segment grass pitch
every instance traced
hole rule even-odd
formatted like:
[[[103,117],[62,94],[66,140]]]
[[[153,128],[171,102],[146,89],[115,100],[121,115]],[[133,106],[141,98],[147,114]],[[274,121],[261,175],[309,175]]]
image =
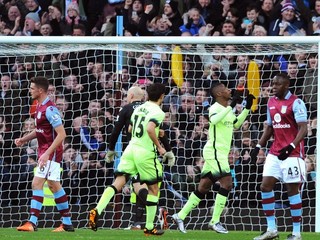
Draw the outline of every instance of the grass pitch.
[[[251,240],[261,232],[243,231],[232,231],[227,234],[219,234],[212,231],[208,231],[204,230],[200,231],[193,231],[189,230],[187,234],[183,234],[176,230],[167,230],[163,236],[155,237],[145,237],[142,231],[99,229],[96,233],[88,229],[78,229],[73,233],[68,232],[56,233],[51,232],[53,229],[40,229],[36,232],[19,232],[14,228],[0,228],[0,234],[1,240],[10,240],[14,239],[29,240],[101,240],[111,239],[120,240],[144,240],[148,239],[169,240],[193,240],[197,239],[202,240],[239,240]],[[320,239],[320,233],[302,233],[302,240],[315,240]],[[289,233],[280,233],[280,240],[285,239]]]

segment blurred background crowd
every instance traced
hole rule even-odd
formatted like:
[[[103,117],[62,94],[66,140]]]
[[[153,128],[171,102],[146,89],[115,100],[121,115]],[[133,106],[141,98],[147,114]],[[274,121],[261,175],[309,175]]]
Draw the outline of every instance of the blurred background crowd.
[[[62,168],[63,184],[70,197],[71,204],[90,204],[96,202],[106,186],[113,181],[113,165],[104,161],[108,141],[120,107],[126,104],[126,92],[133,84],[144,88],[150,83],[158,81],[167,85],[167,93],[162,107],[166,114],[163,125],[177,160],[175,166],[171,168],[164,166],[166,180],[164,186],[167,204],[181,206],[199,181],[203,162],[201,151],[207,139],[208,129],[208,109],[213,101],[208,92],[213,81],[222,81],[235,93],[245,96],[249,93],[247,87],[248,67],[251,60],[258,64],[260,75],[260,91],[257,106],[240,129],[235,132],[229,159],[234,179],[234,188],[229,201],[229,206],[254,207],[259,205],[259,186],[267,149],[260,150],[257,163],[250,163],[250,153],[264,130],[266,118],[266,104],[272,92],[271,77],[280,72],[287,73],[291,81],[291,90],[306,102],[309,116],[309,130],[305,145],[308,174],[307,190],[303,192],[306,206],[314,206],[315,196],[316,134],[318,56],[316,47],[312,53],[306,53],[302,46],[296,46],[293,54],[278,54],[260,55],[232,54],[237,52],[236,46],[230,45],[208,47],[201,45],[194,46],[186,44],[180,46],[183,53],[183,84],[178,87],[172,79],[170,46],[158,46],[158,54],[151,51],[125,51],[123,69],[116,71],[116,52],[111,50],[99,50],[93,49],[55,54],[42,54],[23,56],[0,56],[1,83],[0,108],[0,200],[2,206],[27,204],[32,176],[37,159],[37,141],[32,141],[21,149],[14,146],[14,139],[35,129],[34,114],[36,103],[30,99],[28,89],[30,77],[45,76],[50,80],[49,95],[56,104],[63,118],[68,137],[64,144],[64,158]],[[318,35],[320,31],[320,1],[304,0],[283,1],[271,0],[132,0],[119,1],[91,0],[0,0],[0,34],[15,36],[116,36],[116,15],[123,15],[124,36],[277,36]],[[244,102],[240,102],[235,108],[235,113],[241,113]],[[190,54],[190,48],[207,54]],[[123,132],[123,145],[126,146],[126,133]],[[257,52],[265,46],[255,45]],[[279,201],[279,208],[288,203]]]

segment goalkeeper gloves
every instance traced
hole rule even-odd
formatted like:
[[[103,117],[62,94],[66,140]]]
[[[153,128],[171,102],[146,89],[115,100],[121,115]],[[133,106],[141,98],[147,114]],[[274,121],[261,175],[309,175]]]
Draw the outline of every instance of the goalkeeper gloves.
[[[278,158],[279,160],[283,160],[287,159],[295,148],[295,145],[293,143],[289,144],[289,145],[285,147],[280,150],[280,155],[279,153]]]
[[[106,158],[105,159],[107,163],[110,163],[114,161],[114,157],[118,157],[118,154],[113,150],[109,150],[106,155]]]
[[[232,98],[232,101],[230,105],[233,109],[235,107],[237,103],[241,103],[242,101],[242,99],[240,95],[238,94],[240,93],[235,92],[235,93]]]
[[[250,110],[253,104],[253,100],[256,99],[254,95],[250,94],[246,97],[246,104],[245,108],[249,110]]]
[[[172,151],[170,151],[166,152],[163,156],[163,162],[166,162],[167,161],[168,166],[171,167],[174,165],[175,161],[175,157]]]

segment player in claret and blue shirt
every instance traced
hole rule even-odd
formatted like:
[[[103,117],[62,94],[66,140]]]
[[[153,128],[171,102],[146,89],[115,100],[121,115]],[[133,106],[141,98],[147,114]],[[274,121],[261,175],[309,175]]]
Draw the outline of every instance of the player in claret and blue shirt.
[[[56,204],[62,218],[62,224],[53,231],[56,232],[61,232],[66,231],[73,232],[74,230],[71,221],[71,216],[69,208],[68,198],[60,182],[60,164],[62,160],[63,152],[63,142],[66,136],[65,130],[62,121],[60,114],[54,103],[49,99],[48,94],[49,80],[44,77],[35,77],[31,79],[30,92],[32,99],[37,100],[38,103],[35,115],[35,120],[36,128],[32,132],[21,138],[15,139],[15,144],[18,146],[22,146],[32,139],[37,138],[38,144],[38,165],[32,183],[32,188],[33,196],[31,202],[30,217],[28,221],[16,229],[19,231],[37,231],[37,225],[38,219],[42,206],[44,196],[43,187],[46,180],[49,188],[53,193]]]
[[[273,189],[277,181],[281,181],[285,183],[287,189],[293,225],[293,232],[288,236],[287,240],[301,240],[301,235],[300,230],[301,226],[302,204],[301,196],[299,192],[301,183],[305,181],[306,173],[306,169],[304,159],[304,139],[307,133],[307,111],[303,101],[289,91],[290,81],[287,75],[283,74],[277,74],[273,80],[273,92],[275,96],[269,99],[267,111],[267,120],[268,126],[251,155],[252,160],[255,161],[258,153],[261,147],[266,145],[268,140],[273,136],[274,140],[268,154],[264,165],[263,176],[261,187],[262,206],[266,217],[268,226],[267,230],[253,240],[279,239],[275,217],[275,198]]]

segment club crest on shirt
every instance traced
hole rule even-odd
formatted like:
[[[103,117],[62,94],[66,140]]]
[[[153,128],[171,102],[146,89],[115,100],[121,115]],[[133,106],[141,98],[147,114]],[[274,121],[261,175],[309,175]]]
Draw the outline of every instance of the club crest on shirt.
[[[41,117],[41,112],[38,112],[37,115],[37,119],[40,119]]]
[[[287,110],[287,106],[282,106],[281,109],[281,113],[284,114],[285,114]]]

